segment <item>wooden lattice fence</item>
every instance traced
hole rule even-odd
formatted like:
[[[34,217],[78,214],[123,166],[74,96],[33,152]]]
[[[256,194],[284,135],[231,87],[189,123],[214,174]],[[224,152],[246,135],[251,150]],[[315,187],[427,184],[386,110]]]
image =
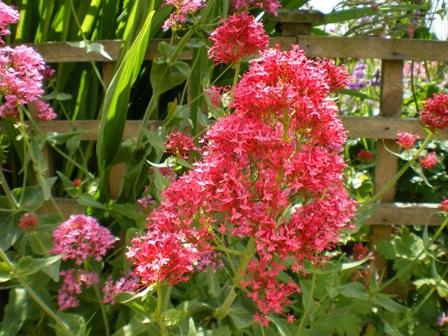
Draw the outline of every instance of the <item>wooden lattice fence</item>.
[[[381,59],[381,78],[380,115],[375,117],[359,117],[345,116],[341,117],[350,137],[359,137],[379,139],[377,154],[375,176],[375,189],[379,190],[397,171],[397,158],[384,148],[396,149],[395,139],[398,131],[406,131],[426,135],[417,119],[405,119],[400,117],[402,106],[403,84],[403,66],[405,60],[448,62],[448,42],[410,40],[402,39],[398,40],[360,37],[353,38],[313,36],[309,35],[312,25],[321,23],[322,18],[319,14],[289,13],[274,18],[282,28],[282,36],[271,39],[271,45],[279,45],[286,48],[297,42],[309,57]],[[392,225],[439,225],[441,220],[431,214],[437,210],[437,204],[407,204],[394,202],[395,190],[393,187],[383,198],[382,202],[365,224],[377,226],[373,233],[382,237],[388,234]],[[114,65],[119,57],[121,41],[96,41],[103,44],[112,59],[107,59],[96,53],[87,53],[82,49],[74,48],[63,42],[53,42],[31,45],[50,63],[87,62],[93,61],[101,63],[105,83],[110,82]],[[80,131],[81,140],[96,141],[100,123],[95,120],[85,120],[67,121],[60,120],[38,124],[44,132],[59,132]],[[58,204],[64,214],[68,215],[82,209],[74,200],[58,198]],[[124,138],[137,136],[139,121],[129,120],[126,124]],[[157,45],[161,40],[154,39],[146,52],[146,59],[150,60],[158,55]],[[43,212],[54,212],[52,204],[45,204],[41,210]],[[192,56],[188,51],[180,55],[181,60],[191,60]],[[111,190],[114,190],[113,184],[119,182],[116,174],[111,174],[116,177],[111,183]],[[448,133],[443,133],[438,138],[448,139]],[[151,127],[156,126],[155,121]]]

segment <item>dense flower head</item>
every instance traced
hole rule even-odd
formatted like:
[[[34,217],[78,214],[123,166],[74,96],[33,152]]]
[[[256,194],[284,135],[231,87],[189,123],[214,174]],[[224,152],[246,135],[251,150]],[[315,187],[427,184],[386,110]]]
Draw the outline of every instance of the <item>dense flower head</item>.
[[[434,129],[438,129],[442,130],[448,128],[448,94],[444,93],[436,94],[431,98],[426,101],[421,115],[421,122],[429,127]]]
[[[415,145],[417,140],[421,139],[418,135],[406,132],[400,132],[398,133],[397,134],[397,143],[403,148],[407,150],[412,149]]]
[[[204,6],[206,0],[165,0],[165,3],[174,7],[174,11],[163,24],[162,29],[166,31],[171,28],[177,28],[186,22],[188,16],[194,13]]]
[[[33,230],[37,228],[38,224],[38,217],[33,213],[26,213],[21,216],[21,217],[18,224],[21,229],[26,230]]]
[[[105,255],[107,251],[114,245],[115,239],[109,230],[99,224],[95,218],[83,215],[72,215],[69,219],[57,227],[53,233],[53,242],[54,246],[51,253],[62,254],[62,260],[74,260],[78,265],[90,257],[100,261]]]
[[[203,137],[202,161],[195,163],[191,170],[174,181],[161,195],[162,202],[147,218],[148,231],[144,236],[135,238],[127,254],[134,266],[134,272],[147,284],[166,281],[172,284],[189,279],[192,273],[202,269],[200,265],[219,256],[220,250],[215,243],[231,236],[247,244],[249,261],[240,281],[247,294],[257,305],[260,313],[255,316],[259,323],[265,324],[269,313],[281,313],[300,290],[296,283],[282,281],[280,275],[286,271],[298,272],[303,269],[304,260],[318,262],[320,253],[336,244],[341,230],[350,228],[349,222],[354,213],[355,205],[344,188],[343,177],[344,163],[340,153],[345,137],[345,133],[333,104],[328,97],[331,85],[326,65],[319,61],[308,60],[296,46],[289,52],[281,52],[278,48],[263,52],[261,59],[253,61],[236,88],[233,105],[235,112],[217,121]]]
[[[252,7],[254,7],[262,9],[269,13],[276,15],[278,14],[278,11],[282,6],[279,0],[233,0],[232,4],[234,9],[238,11],[246,11]]]
[[[195,146],[194,139],[190,136],[188,136],[178,131],[172,133],[167,137],[166,148],[167,152],[171,153],[175,155],[183,158],[188,159],[190,153],[195,150]]]
[[[56,116],[48,104],[40,100],[44,92],[42,85],[44,78],[44,74],[46,67],[45,63],[41,55],[36,52],[33,48],[22,45],[14,48],[6,47],[0,49],[0,96],[2,96],[4,101],[0,106],[0,117],[16,117],[18,112],[18,106],[30,103],[35,103],[38,111],[38,117],[42,120],[51,120]]]
[[[103,288],[104,297],[103,298],[103,302],[106,304],[115,304],[115,297],[119,294],[125,292],[131,292],[136,290],[138,286],[139,279],[132,275],[128,276],[122,277],[115,281],[110,277],[107,279]]]
[[[193,245],[188,243],[188,240],[180,233],[165,232],[150,230],[146,235],[134,238],[132,244],[127,253],[127,257],[133,262],[134,268],[134,274],[140,277],[143,283],[150,284],[166,281],[172,284],[188,280],[194,269],[193,265],[200,259],[200,254],[197,248]]]
[[[57,298],[58,304],[60,310],[64,310],[77,307],[79,305],[79,301],[77,295],[81,294],[84,288],[88,288],[95,284],[99,282],[98,274],[96,273],[83,271],[83,270],[70,269],[65,271],[60,272],[60,274],[63,279],[63,283],[58,292]]]
[[[2,37],[10,34],[9,26],[18,22],[19,18],[19,14],[17,10],[13,7],[7,5],[0,0],[0,46],[4,43],[2,39]]]
[[[343,66],[337,66],[332,62],[328,60],[322,61],[322,66],[325,70],[327,74],[328,81],[329,87],[330,92],[335,92],[340,89],[344,88],[347,84],[349,76],[347,69]]]
[[[430,169],[434,168],[437,164],[438,163],[437,156],[434,152],[431,152],[422,157],[419,161],[421,166],[426,169]]]
[[[253,16],[245,13],[231,15],[222,21],[220,25],[211,33],[210,38],[212,42],[212,46],[209,50],[209,57],[216,63],[237,63],[248,57],[256,54],[265,49],[268,45],[269,39],[264,30],[262,23],[256,22]]]

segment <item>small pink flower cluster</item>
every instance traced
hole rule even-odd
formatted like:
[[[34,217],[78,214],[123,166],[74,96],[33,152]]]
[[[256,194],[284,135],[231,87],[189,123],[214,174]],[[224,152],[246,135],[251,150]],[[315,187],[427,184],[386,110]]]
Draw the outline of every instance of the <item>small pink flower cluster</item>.
[[[19,14],[17,10],[14,8],[7,5],[0,0],[0,45],[4,44],[2,37],[10,34],[9,26],[18,22],[19,18]]]
[[[262,24],[255,21],[254,17],[246,13],[231,15],[220,23],[222,24],[214,30],[210,36],[212,42],[212,46],[209,50],[209,58],[217,64],[222,63],[226,64],[231,63],[235,64],[248,57],[266,49],[269,39],[265,32]]]
[[[34,49],[23,45],[21,45],[14,48],[6,47],[0,49],[0,97],[2,97],[4,102],[0,105],[0,117],[18,117],[18,106],[32,103],[37,111],[37,116],[40,120],[47,121],[56,118],[56,116],[49,104],[41,100],[44,91],[42,85],[43,81],[48,69],[41,55],[37,53]],[[4,22],[17,22],[15,9],[12,9],[0,2],[0,34],[5,31]],[[15,21],[10,21],[13,17]]]
[[[431,128],[436,129],[443,130],[448,128],[448,94],[444,93],[436,94],[425,102],[421,117],[421,122]]]
[[[103,288],[104,296],[102,301],[106,304],[115,304],[115,298],[119,293],[135,291],[139,282],[139,280],[134,276],[129,276],[127,277],[122,277],[114,282],[111,277],[107,279]]]
[[[407,150],[412,149],[420,138],[420,136],[411,133],[405,132],[400,132],[398,133],[397,134],[397,144],[398,144],[403,148]]]
[[[205,136],[202,161],[195,164],[193,169],[173,182],[163,193],[161,205],[147,217],[147,234],[133,240],[127,255],[134,265],[135,272],[147,284],[166,281],[172,284],[188,280],[192,273],[197,270],[202,258],[219,251],[216,241],[223,241],[230,236],[253,246],[248,252],[248,266],[241,276],[241,285],[258,306],[260,313],[257,318],[261,324],[267,323],[267,316],[270,312],[281,313],[290,302],[290,295],[300,292],[297,283],[281,281],[280,274],[289,269],[295,272],[303,270],[303,260],[320,261],[319,254],[336,243],[341,229],[351,227],[348,223],[354,213],[355,205],[345,189],[343,179],[344,162],[340,154],[345,138],[343,126],[336,114],[336,108],[327,95],[339,86],[330,83],[344,83],[342,79],[334,80],[331,75],[342,71],[328,71],[328,63],[307,59],[297,45],[289,53],[274,49],[265,51],[259,60],[253,61],[234,91],[234,113],[217,121]]]
[[[168,5],[174,6],[175,10],[163,24],[162,29],[166,31],[171,28],[176,27],[176,28],[180,25],[186,22],[187,16],[192,14],[204,6],[206,0],[165,0],[165,3]]]
[[[38,224],[38,216],[37,218],[36,214],[32,213],[28,212],[30,213],[26,213],[23,215],[21,217],[18,224],[21,229],[26,230],[34,230],[37,228]]]
[[[443,199],[440,205],[440,208],[443,212],[448,213],[448,199],[444,199],[444,201]]]
[[[434,152],[431,152],[422,157],[419,161],[421,166],[426,169],[433,169],[437,164],[438,163],[437,156]]]
[[[166,150],[170,153],[183,158],[184,159],[188,159],[190,153],[196,149],[195,144],[193,138],[182,133],[178,131],[175,131],[168,136],[166,146]]]
[[[99,281],[98,274],[84,271],[80,270],[70,269],[71,270],[63,271],[60,273],[63,279],[63,283],[58,292],[57,301],[58,299],[58,305],[60,310],[65,310],[71,308],[77,307],[79,305],[79,301],[77,295],[81,294],[83,287],[88,288],[94,284],[98,284]]]
[[[272,14],[277,15],[279,10],[282,6],[279,0],[233,0],[233,8],[238,11],[244,10],[245,11],[252,7],[256,7],[264,10]]]
[[[72,215],[69,219],[60,225],[53,233],[54,248],[50,251],[55,254],[62,254],[62,260],[74,260],[76,264],[80,265],[90,257],[98,261],[106,254],[107,250],[113,246],[115,241],[114,237],[108,229],[99,225],[95,218],[83,215]]]

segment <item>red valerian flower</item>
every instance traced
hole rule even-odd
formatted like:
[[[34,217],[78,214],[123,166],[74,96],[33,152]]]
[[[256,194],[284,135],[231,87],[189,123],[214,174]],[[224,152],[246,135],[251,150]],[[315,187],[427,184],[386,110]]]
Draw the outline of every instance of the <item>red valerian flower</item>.
[[[361,151],[360,149],[356,155],[358,159],[367,161],[371,161],[373,159],[374,155],[371,151],[365,150],[362,149]]]
[[[405,132],[400,132],[398,133],[397,134],[397,144],[398,144],[403,148],[407,150],[412,149],[415,145],[416,141],[420,139],[420,136],[411,133]]]
[[[212,46],[209,50],[209,58],[216,63],[222,63],[226,64],[231,63],[235,64],[248,57],[256,54],[265,49],[268,45],[269,39],[264,30],[262,23],[256,22],[253,16],[245,13],[231,15],[220,23],[222,24],[211,33],[210,38],[212,42]]]
[[[264,10],[272,14],[277,15],[279,10],[282,6],[279,0],[233,0],[232,4],[234,9],[238,11],[242,11],[240,10],[246,11],[250,8],[252,7],[256,7]]]
[[[109,230],[99,224],[95,218],[83,215],[72,215],[69,219],[57,227],[53,233],[53,242],[54,246],[51,252],[55,254],[62,254],[62,259],[66,260],[70,259],[75,261],[78,265],[90,257],[98,261],[102,259],[108,250],[114,245],[115,239]]]
[[[204,6],[206,0],[165,0],[165,3],[168,5],[174,6],[175,10],[168,18],[163,24],[162,29],[166,31],[171,28],[176,28],[182,24],[186,22],[188,15],[191,15]]]
[[[360,260],[366,257],[369,253],[370,252],[368,248],[364,244],[360,243],[356,243],[353,247],[352,251],[353,257],[356,260]]]
[[[329,87],[330,92],[335,92],[340,89],[344,88],[347,85],[349,76],[347,69],[343,66],[336,66],[333,62],[325,60],[327,61],[322,61],[322,66],[326,71],[328,79]]]
[[[127,254],[134,266],[134,272],[147,284],[166,281],[172,284],[188,280],[193,273],[202,269],[203,260],[216,259],[221,250],[215,243],[232,237],[232,241],[247,242],[248,263],[239,280],[246,293],[257,305],[259,312],[254,318],[262,325],[268,324],[267,314],[272,313],[282,314],[294,295],[300,292],[298,285],[281,279],[280,274],[286,271],[296,272],[303,268],[304,261],[318,262],[320,253],[337,243],[340,231],[351,227],[349,223],[354,213],[355,205],[345,189],[342,176],[345,165],[340,152],[345,139],[345,133],[334,105],[328,97],[330,90],[330,79],[324,66],[319,61],[307,59],[296,45],[288,53],[275,49],[265,51],[259,60],[252,61],[249,70],[236,87],[233,106],[236,112],[218,120],[203,138],[202,161],[195,163],[192,170],[178,178],[162,193],[160,206],[152,211],[147,218],[148,232],[143,236],[134,239]]]
[[[34,103],[38,112],[38,117],[42,120],[50,120],[55,118],[56,116],[48,104],[40,100],[44,92],[42,85],[44,78],[43,74],[46,68],[45,62],[40,54],[39,54],[32,48],[23,45],[12,48],[6,47],[0,49],[0,91],[4,99],[4,103],[0,107],[0,117],[17,117],[18,111],[16,107],[30,103]]]
[[[448,213],[448,199],[444,199],[444,201],[443,199],[440,205],[440,208],[443,212]]]
[[[195,151],[195,144],[193,138],[182,133],[177,130],[169,135],[167,139],[166,148],[168,152],[185,159],[188,159],[190,152]]]
[[[80,270],[71,269],[64,271],[60,272],[60,274],[63,279],[63,283],[58,292],[57,299],[59,308],[61,311],[79,306],[79,301],[77,295],[82,293],[83,288],[90,288],[93,284],[97,284],[99,280],[97,273],[92,273]]]
[[[432,152],[426,155],[419,160],[421,166],[426,169],[430,169],[434,168],[437,164],[438,160],[437,159],[436,153]]]
[[[139,279],[132,275],[129,276],[124,276],[115,281],[110,277],[106,281],[103,290],[104,294],[103,301],[106,304],[115,304],[115,298],[119,293],[135,291],[138,287]]]
[[[25,213],[20,219],[18,224],[21,229],[26,230],[33,230],[37,228],[38,224],[38,219],[35,213]]]
[[[421,115],[421,122],[425,125],[429,126],[430,128],[442,130],[448,128],[448,94],[444,93],[436,94],[426,101]]]
[[[17,10],[13,7],[7,5],[1,1],[0,2],[0,44],[1,46],[4,42],[2,39],[3,36],[6,36],[10,34],[10,32],[8,28],[11,24],[14,24],[18,22],[19,18],[19,14]]]

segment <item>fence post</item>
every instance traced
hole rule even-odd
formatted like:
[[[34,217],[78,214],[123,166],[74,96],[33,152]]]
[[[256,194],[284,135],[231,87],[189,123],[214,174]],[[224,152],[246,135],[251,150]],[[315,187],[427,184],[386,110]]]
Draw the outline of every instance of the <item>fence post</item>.
[[[401,113],[403,88],[403,60],[382,60],[381,79],[380,114],[384,117],[399,117]],[[390,150],[395,152],[398,150],[398,146],[394,140],[389,140],[386,139],[377,141],[377,154],[375,174],[375,181],[374,188],[376,193],[396,174],[398,165],[398,158],[387,151]],[[370,242],[373,246],[378,242],[389,238],[393,231],[393,226],[373,226],[371,233]],[[396,189],[395,185],[382,197],[381,202],[394,202]],[[376,255],[376,266],[379,271],[386,271],[387,264],[385,259]]]

